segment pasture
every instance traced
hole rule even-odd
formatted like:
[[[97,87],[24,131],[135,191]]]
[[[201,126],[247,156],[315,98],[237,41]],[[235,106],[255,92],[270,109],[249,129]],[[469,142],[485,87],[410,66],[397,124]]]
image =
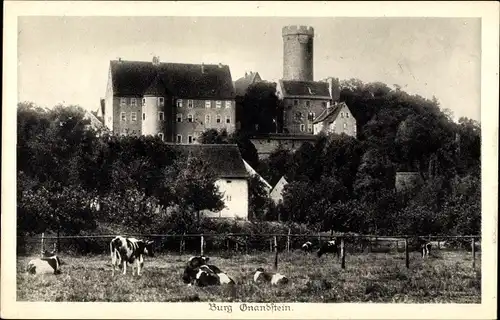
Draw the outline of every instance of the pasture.
[[[346,256],[346,269],[342,270],[338,259],[329,254],[319,259],[313,254],[307,254],[297,251],[288,253],[280,253],[278,271],[291,278],[291,283],[282,287],[258,286],[252,282],[253,271],[260,266],[271,272],[275,254],[269,252],[249,255],[207,254],[213,263],[234,278],[238,284],[234,286],[204,287],[188,287],[181,280],[183,269],[190,255],[160,254],[153,258],[146,257],[143,275],[131,275],[131,268],[127,268],[127,275],[118,274],[112,279],[109,255],[81,256],[60,256],[64,263],[61,275],[30,275],[25,273],[26,263],[35,256],[22,256],[17,259],[17,301],[114,302],[183,302],[206,301],[231,302],[312,302],[339,303],[343,302],[420,303],[481,303],[481,253],[477,254],[476,269],[472,270],[470,253],[463,251],[434,251],[428,260],[423,261],[417,252],[410,253],[410,269],[405,268],[404,252],[356,254]],[[330,285],[324,284],[320,279],[326,280]]]

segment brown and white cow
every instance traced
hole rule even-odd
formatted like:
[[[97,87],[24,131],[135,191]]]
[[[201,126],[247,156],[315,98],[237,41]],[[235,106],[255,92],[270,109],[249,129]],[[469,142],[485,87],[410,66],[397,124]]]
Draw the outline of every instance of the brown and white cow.
[[[285,276],[279,273],[267,272],[262,268],[258,268],[254,274],[253,279],[255,283],[269,283],[272,285],[283,285],[288,283],[289,279]]]
[[[128,238],[121,236],[116,236],[110,243],[110,250],[112,262],[112,275],[114,276],[116,266],[120,267],[123,271],[124,276],[126,272],[127,263],[132,265],[132,274],[134,274],[134,268],[133,263],[136,262],[137,270],[137,275],[140,275],[144,264],[144,254],[154,258],[153,245],[154,241],[139,240],[135,238]]]
[[[183,282],[189,285],[205,286],[227,284],[235,284],[235,281],[229,277],[226,273],[222,271],[216,266],[207,264],[210,258],[205,256],[192,256],[188,261],[183,274]]]

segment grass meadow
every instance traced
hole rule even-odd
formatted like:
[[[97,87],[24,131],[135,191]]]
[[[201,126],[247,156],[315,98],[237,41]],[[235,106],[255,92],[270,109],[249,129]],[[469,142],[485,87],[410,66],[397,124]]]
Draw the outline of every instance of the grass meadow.
[[[424,261],[416,252],[410,254],[410,269],[405,268],[404,252],[346,255],[346,269],[342,270],[336,257],[326,255],[319,259],[314,255],[297,252],[280,253],[278,270],[291,279],[291,283],[282,287],[258,286],[252,283],[252,274],[256,268],[263,267],[271,271],[275,255],[271,252],[248,255],[221,256],[208,254],[212,262],[236,280],[236,286],[188,287],[181,280],[183,269],[190,255],[157,255],[153,258],[147,257],[142,275],[131,275],[131,268],[127,268],[127,276],[119,273],[112,277],[109,255],[83,256],[60,256],[64,263],[61,275],[31,275],[24,272],[26,263],[35,256],[22,256],[17,259],[17,301],[114,302],[183,302],[206,301],[229,302],[339,302],[420,303],[481,303],[481,254],[476,255],[476,270],[472,269],[471,253],[463,251],[434,251],[429,259]],[[330,282],[327,286],[318,278]]]

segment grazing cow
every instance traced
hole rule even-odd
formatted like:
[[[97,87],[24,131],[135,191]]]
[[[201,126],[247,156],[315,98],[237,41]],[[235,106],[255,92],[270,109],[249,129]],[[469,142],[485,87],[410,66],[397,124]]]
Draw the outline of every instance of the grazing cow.
[[[42,258],[30,260],[26,268],[26,272],[32,274],[56,274],[56,275],[61,273],[60,267],[61,265],[61,261],[57,255],[53,252],[46,251],[42,254]]]
[[[335,239],[333,240],[331,240],[324,243],[323,244],[317,252],[318,258],[327,253],[332,253],[338,257],[340,256],[339,249],[338,241]]]
[[[123,269],[123,274],[126,275],[126,268],[127,264],[132,264],[132,274],[134,274],[134,268],[133,263],[136,262],[137,268],[137,275],[140,275],[144,262],[143,255],[154,256],[153,247],[154,241],[149,241],[139,240],[135,238],[127,238],[120,236],[116,236],[110,243],[110,247],[113,271],[112,269],[112,275],[114,275],[116,266],[117,266]]]
[[[235,281],[229,277],[226,273],[220,270],[217,266],[213,265],[208,265],[207,263],[211,258],[204,256],[194,256],[189,259],[184,271],[182,279],[183,279],[183,282],[189,285],[195,284],[199,286],[215,285],[228,284],[235,284]]]
[[[420,253],[421,251],[422,257],[424,259],[429,257],[432,245],[430,244],[432,243],[423,239],[419,238],[418,241],[418,246]]]
[[[263,268],[258,268],[255,273],[253,278],[255,283],[270,283],[273,285],[280,285],[287,284],[290,280],[285,276],[279,273],[266,272]]]
[[[301,247],[301,249],[305,252],[311,252],[312,250],[312,243],[309,241],[305,242]]]

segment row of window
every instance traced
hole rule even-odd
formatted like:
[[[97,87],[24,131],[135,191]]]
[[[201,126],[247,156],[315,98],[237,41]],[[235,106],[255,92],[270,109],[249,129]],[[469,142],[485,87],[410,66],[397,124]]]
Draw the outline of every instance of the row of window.
[[[311,101],[309,100],[305,100],[305,105],[306,107],[310,107],[311,105]],[[300,100],[296,99],[294,100],[293,101],[293,106],[297,106],[299,105],[299,101]],[[321,103],[324,109],[325,108],[327,107],[327,103],[326,101],[322,101],[322,103]]]
[[[205,124],[210,124],[211,122],[211,115],[207,114],[206,116],[205,114]],[[179,114],[181,113],[177,114],[176,121],[179,122],[183,122],[183,114]],[[191,122],[190,123],[194,122],[194,119],[192,114],[189,114],[187,117],[187,122]],[[222,118],[220,115],[216,115],[215,123],[222,123]],[[226,124],[230,124],[231,122],[231,117],[227,115],[225,117],[225,122]]]
[[[133,121],[137,121],[137,112],[131,112],[130,116],[130,120]],[[164,121],[165,117],[164,116],[164,112],[160,111],[159,113],[158,111],[158,120],[163,121]],[[120,116],[120,120],[123,121],[127,121],[126,112],[121,112]],[[146,113],[142,113],[142,120],[146,120]]]
[[[191,135],[189,135],[187,136],[187,140],[186,142],[190,144],[194,143],[196,140],[196,138]],[[183,143],[183,136],[180,134],[179,133],[176,137],[176,143]],[[158,136],[162,139],[160,140],[164,141],[164,134],[162,133],[158,133]]]
[[[212,108],[213,104],[215,104],[215,108],[220,108],[224,105],[225,108],[231,108],[231,101],[217,101],[205,100],[205,108]],[[194,100],[187,100],[179,99],[176,101],[176,105],[179,109],[187,105],[187,108],[194,108]],[[139,99],[135,98],[120,98],[120,106],[127,106],[128,99],[130,99],[130,107],[134,107],[138,106]],[[165,101],[164,97],[158,97],[157,103],[160,107],[165,105]],[[142,106],[146,106],[146,98],[142,98]]]

